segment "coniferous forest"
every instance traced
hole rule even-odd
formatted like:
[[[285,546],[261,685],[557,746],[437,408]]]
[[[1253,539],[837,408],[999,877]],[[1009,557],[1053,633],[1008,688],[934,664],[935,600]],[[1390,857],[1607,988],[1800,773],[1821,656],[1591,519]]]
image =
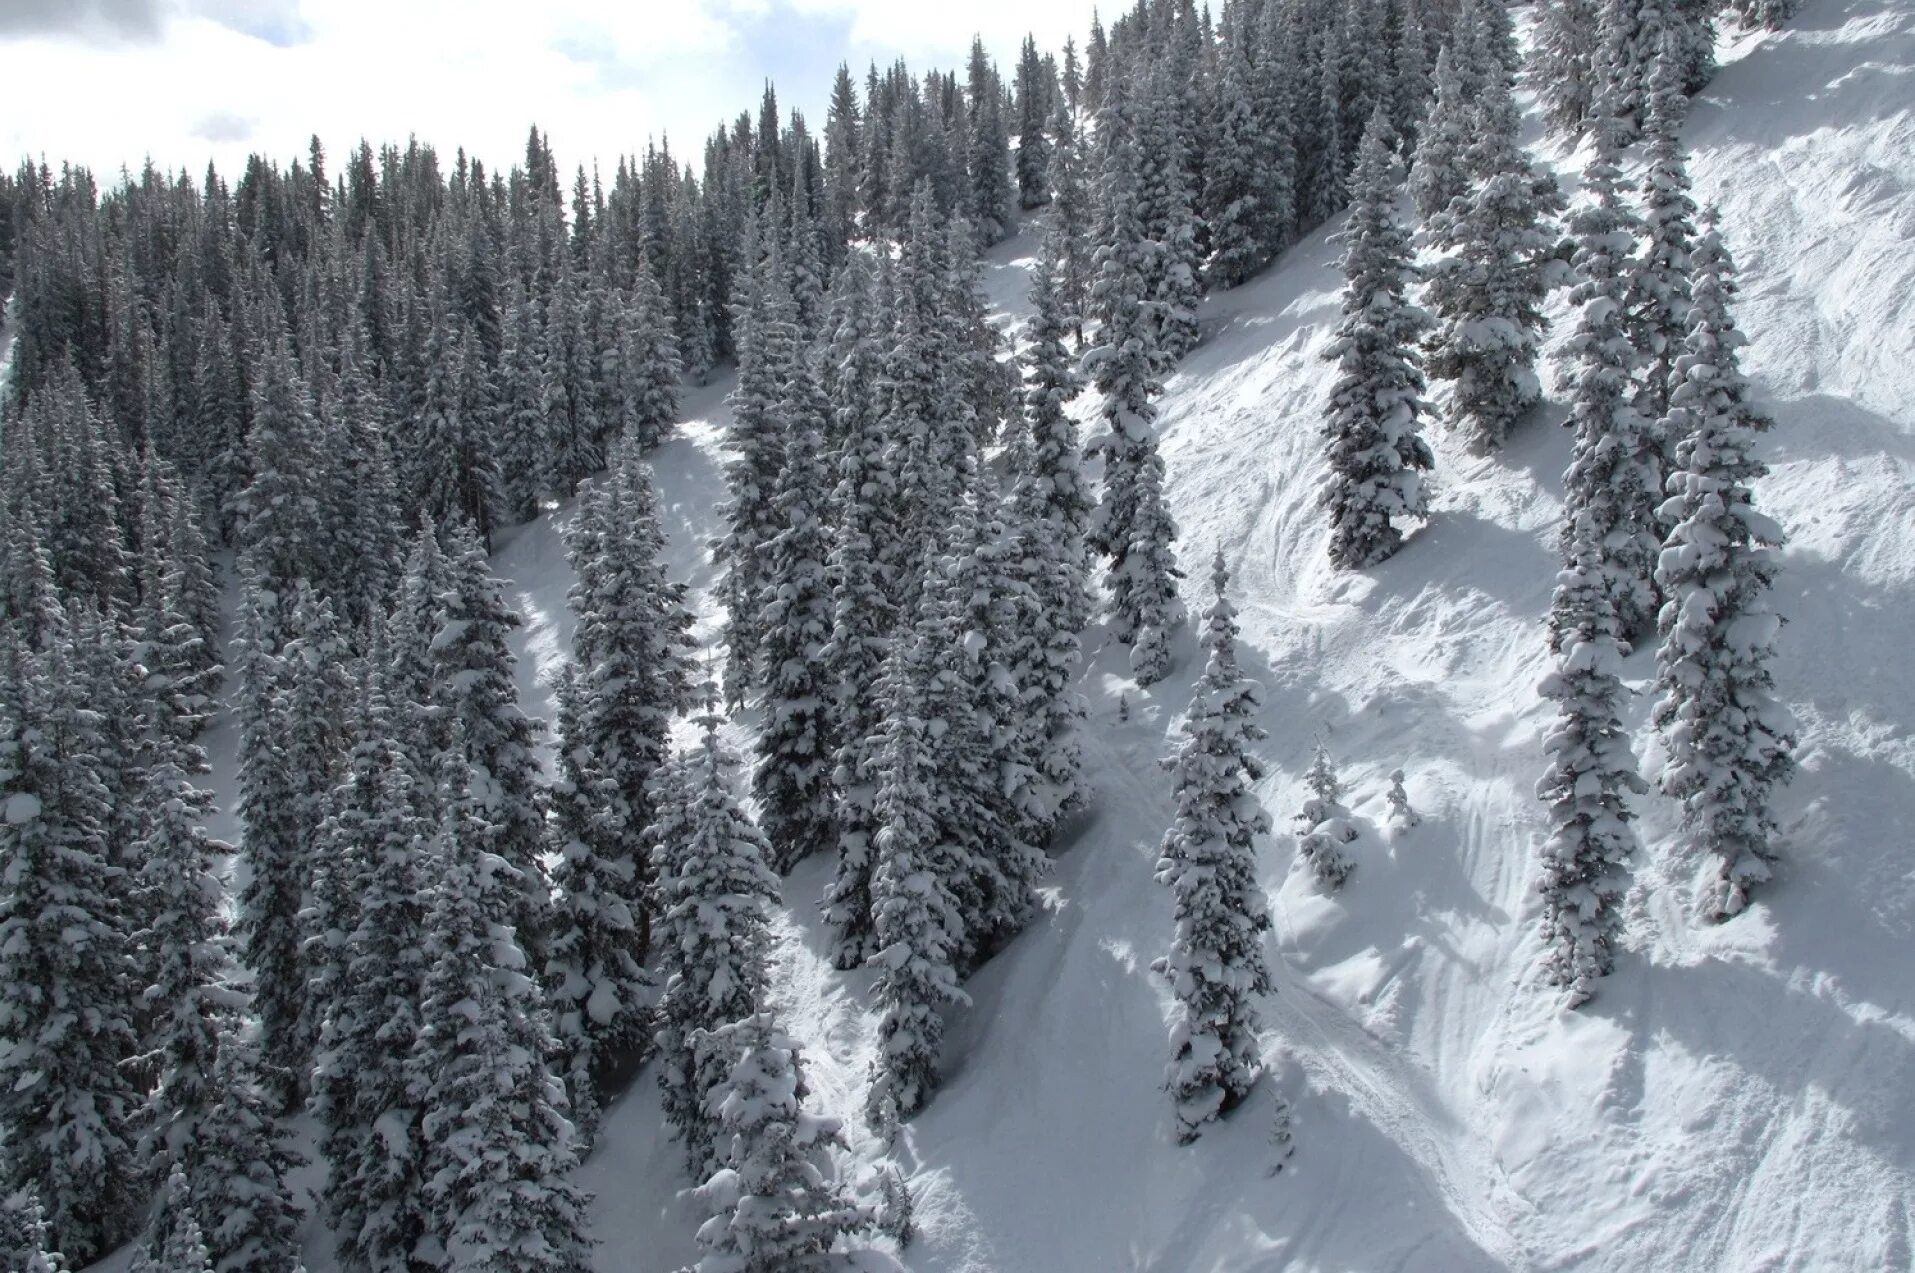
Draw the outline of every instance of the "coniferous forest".
[[[1316,431],[1320,551],[1336,571],[1369,572],[1412,543],[1431,514],[1437,433],[1489,456],[1536,421],[1553,379],[1573,437],[1546,628],[1551,726],[1530,767],[1548,831],[1537,846],[1536,969],[1566,1007],[1598,1001],[1615,967],[1641,808],[1665,800],[1701,875],[1695,922],[1730,920],[1764,892],[1782,856],[1773,794],[1794,773],[1797,727],[1774,690],[1780,526],[1755,507],[1765,415],[1739,366],[1735,246],[1693,194],[1681,134],[1691,96],[1710,83],[1718,32],[1789,22],[1788,0],[1563,0],[1519,13],[1488,0],[1141,0],[1063,47],[947,70],[840,66],[821,128],[765,95],[688,156],[660,144],[568,171],[537,126],[507,163],[414,142],[251,158],[242,171],[95,173],[35,158],[0,180],[0,290],[12,339],[0,408],[0,1269],[75,1272],[130,1242],[151,1273],[290,1273],[314,1230],[347,1273],[652,1269],[644,1253],[595,1258],[588,1192],[573,1178],[621,1094],[651,1084],[681,1159],[702,1273],[891,1268],[910,1262],[913,1197],[903,1159],[859,1183],[831,1167],[848,1128],[809,1103],[804,1058],[767,978],[785,876],[814,856],[830,863],[819,911],[837,969],[867,969],[878,1041],[858,1109],[887,1148],[939,1097],[946,1018],[1034,918],[1063,832],[1095,805],[1084,757],[1086,633],[1123,645],[1135,697],[1184,669],[1160,778],[1176,813],[1161,835],[1164,1094],[1186,1150],[1259,1090],[1270,968],[1264,689],[1241,648],[1235,549],[1181,543],[1156,422],[1167,384],[1205,337],[1201,308],[1328,226],[1342,282]],[[681,424],[681,394],[734,375],[713,566],[718,632],[701,647],[693,591],[666,563],[675,534],[647,458]],[[512,637],[523,622],[491,553],[529,521],[561,517],[574,629],[550,721],[520,703]],[[1333,748],[1317,742],[1304,806],[1279,818],[1322,894],[1345,889],[1365,851]],[[985,254],[1020,230],[1042,244],[1015,334],[985,298]],[[1519,97],[1534,94],[1555,139],[1588,156],[1572,197],[1526,147]],[[1651,649],[1658,769],[1638,764],[1621,664]],[[238,739],[234,773],[213,775],[204,736],[219,721]],[[228,845],[207,830],[216,777],[242,833]],[[1546,308],[1567,301],[1570,328],[1549,365]],[[1392,823],[1416,823],[1398,769]]]

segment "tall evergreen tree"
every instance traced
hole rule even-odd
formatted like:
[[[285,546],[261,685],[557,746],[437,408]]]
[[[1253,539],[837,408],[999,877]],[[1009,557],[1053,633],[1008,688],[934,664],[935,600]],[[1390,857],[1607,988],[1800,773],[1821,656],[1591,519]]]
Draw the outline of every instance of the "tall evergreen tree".
[[[728,773],[734,762],[718,736],[722,720],[710,702],[699,720],[704,734],[699,748],[674,764],[669,785],[674,797],[646,835],[656,882],[660,971],[663,987],[657,1015],[659,1080],[666,1116],[684,1145],[688,1167],[701,1179],[722,1161],[723,1146],[707,1114],[706,1095],[729,1071],[733,1058],[701,1039],[701,1034],[752,1014],[765,986],[769,911],[778,899],[777,879],[767,864],[771,846],[735,799]]]
[[[1339,365],[1325,428],[1328,470],[1319,499],[1331,514],[1330,558],[1339,567],[1361,569],[1385,560],[1401,545],[1403,532],[1395,520],[1427,517],[1427,495],[1422,473],[1433,467],[1434,457],[1421,435],[1420,423],[1426,407],[1418,341],[1429,328],[1429,318],[1408,299],[1408,286],[1415,273],[1410,236],[1396,209],[1397,185],[1385,134],[1389,126],[1380,106],[1364,135],[1353,179],[1353,207],[1340,236],[1344,245],[1342,319],[1324,356]]]
[[[1409,175],[1409,189],[1415,210],[1426,222],[1447,211],[1455,199],[1468,193],[1469,181],[1463,158],[1472,133],[1472,106],[1456,68],[1451,47],[1446,44],[1438,54],[1432,77],[1434,97],[1429,116],[1418,133],[1414,162]]]
[[[572,1273],[587,1263],[590,1244],[585,1216],[588,1199],[569,1179],[577,1160],[562,1087],[547,1068],[543,999],[513,930],[524,892],[515,866],[484,846],[489,842],[483,770],[463,759],[467,752],[455,726],[455,747],[445,754],[438,801],[443,813],[431,855],[434,874],[425,924],[428,971],[420,992],[419,1027],[410,1058],[410,1093],[420,1112],[420,1173],[429,1205],[426,1245],[442,1264],[489,1273]]]
[[[538,760],[534,751],[539,726],[518,705],[514,673],[516,659],[507,645],[507,634],[522,621],[504,602],[501,580],[492,572],[476,529],[468,524],[454,528],[448,542],[447,579],[432,620],[436,631],[430,644],[431,698],[439,755],[425,760],[436,768],[453,746],[460,747],[474,774],[471,798],[483,807],[483,816],[475,828],[483,841],[451,840],[462,852],[493,852],[509,865],[517,896],[510,918],[518,944],[541,967],[551,900],[543,862],[544,818]]]
[[[716,1125],[722,1164],[693,1194],[713,1214],[697,1231],[703,1255],[691,1273],[825,1273],[882,1267],[838,1247],[840,1240],[873,1227],[874,1212],[854,1202],[828,1172],[822,1151],[843,1143],[837,1120],[805,1112],[806,1090],[796,1043],[776,1026],[770,1012],[758,1011],[709,1032],[698,1041],[715,1055],[734,1057],[724,1077],[706,1097],[705,1111]]]
[[[1597,147],[1583,175],[1587,202],[1570,217],[1569,228],[1576,242],[1570,303],[1578,308],[1577,328],[1567,345],[1562,387],[1572,395],[1566,424],[1576,431],[1573,458],[1564,478],[1566,514],[1563,542],[1565,560],[1574,557],[1574,537],[1587,537],[1600,562],[1600,578],[1611,598],[1615,636],[1631,647],[1652,629],[1656,604],[1652,577],[1660,541],[1656,515],[1662,479],[1654,427],[1632,400],[1632,377],[1641,361],[1625,330],[1624,300],[1630,283],[1630,257],[1639,224],[1622,199],[1612,92],[1606,88],[1590,119]]]
[[[725,692],[728,703],[742,704],[752,684],[763,634],[760,628],[764,588],[761,546],[778,532],[774,498],[783,461],[784,421],[779,411],[783,388],[790,380],[799,356],[794,306],[784,286],[775,253],[754,271],[747,294],[735,305],[739,347],[738,385],[731,402],[734,422],[728,442],[734,455],[727,466],[726,533],[713,544],[714,559],[725,571],[718,592],[727,612],[725,641],[728,651]]]
[[[1170,631],[1183,621],[1183,609],[1175,589],[1176,569],[1171,547],[1176,531],[1163,497],[1163,468],[1152,427],[1155,411],[1150,399],[1162,389],[1156,378],[1157,350],[1151,312],[1158,301],[1147,295],[1143,264],[1150,250],[1144,235],[1137,184],[1137,148],[1125,129],[1122,98],[1106,110],[1107,125],[1116,130],[1105,175],[1108,236],[1098,252],[1093,304],[1103,322],[1097,342],[1083,360],[1103,396],[1104,434],[1093,443],[1104,459],[1104,494],[1091,527],[1094,545],[1111,560],[1104,579],[1111,595],[1114,635],[1132,645],[1132,668],[1141,686],[1153,683],[1168,673]]]
[[[1541,849],[1545,980],[1566,989],[1572,1007],[1586,1002],[1595,992],[1595,982],[1613,970],[1628,859],[1635,845],[1627,796],[1648,790],[1638,773],[1620,713],[1625,692],[1619,673],[1623,644],[1608,583],[1599,524],[1585,512],[1566,527],[1566,561],[1558,576],[1550,617],[1551,644],[1557,650],[1557,664],[1538,687],[1540,695],[1557,703],[1558,719],[1543,741],[1548,763],[1536,795],[1550,807],[1552,833]]]
[[[73,1260],[89,1262],[113,1248],[127,1231],[134,1191],[130,1125],[139,1100],[122,1065],[134,1049],[134,984],[121,917],[122,888],[104,833],[112,813],[90,749],[99,727],[70,664],[61,623],[47,652],[33,655],[0,641],[0,862],[5,862],[5,889],[0,892],[0,1033],[11,1045],[0,1051],[0,1130],[7,1147],[0,1159],[0,1189],[10,1194],[30,1187],[44,1203],[51,1243]]]
[[[354,744],[321,841],[333,862],[357,867],[356,917],[339,956],[346,973],[326,1019],[316,1052],[313,1104],[321,1125],[320,1147],[329,1165],[322,1199],[341,1267],[384,1273],[412,1273],[412,1251],[425,1230],[425,1199],[420,1177],[417,1106],[407,1084],[410,1051],[419,1028],[420,991],[426,971],[422,906],[426,800],[416,762],[403,745],[388,687],[392,671],[375,663],[357,716]]]
[[[238,722],[240,731],[238,811],[243,829],[241,855],[247,869],[238,893],[238,930],[243,960],[254,977],[253,1009],[259,1019],[262,1056],[268,1082],[289,1108],[297,1093],[305,1063],[301,1032],[306,972],[302,956],[299,921],[309,869],[299,777],[288,744],[291,728],[286,692],[285,649],[297,627],[290,616],[295,603],[254,576],[243,583],[236,657]]]
[[[1211,565],[1216,599],[1206,616],[1204,642],[1209,657],[1182,728],[1185,740],[1167,766],[1176,776],[1176,817],[1164,838],[1155,875],[1175,896],[1176,927],[1169,955],[1155,966],[1170,979],[1176,1000],[1170,1030],[1172,1057],[1164,1082],[1174,1101],[1182,1140],[1195,1140],[1204,1124],[1229,1111],[1249,1094],[1259,1073],[1257,996],[1272,991],[1261,935],[1271,927],[1257,874],[1257,849],[1271,825],[1251,787],[1264,773],[1250,748],[1266,735],[1253,719],[1261,707],[1261,688],[1243,675],[1236,661],[1237,615],[1227,596],[1229,574],[1220,551]]]
[[[1599,0],[1561,0],[1542,9],[1534,38],[1533,52],[1525,75],[1545,105],[1545,117],[1552,130],[1572,138],[1581,133],[1600,87],[1598,53],[1601,40]]]
[[[833,611],[827,565],[831,545],[825,522],[829,478],[821,440],[828,406],[811,370],[800,366],[785,387],[780,413],[785,421],[784,458],[774,502],[780,528],[761,548],[766,587],[760,621],[765,720],[759,736],[753,785],[774,869],[783,873],[832,841],[832,749],[830,699],[833,688],[823,648],[832,635]]]
[[[1536,169],[1517,141],[1519,118],[1501,75],[1490,76],[1477,117],[1478,136],[1465,154],[1467,166],[1476,176],[1471,194],[1455,198],[1427,229],[1441,255],[1429,267],[1429,299],[1440,320],[1429,344],[1428,368],[1435,377],[1452,381],[1449,420],[1478,451],[1500,448],[1514,424],[1540,401],[1540,386],[1533,370],[1540,333],[1547,325],[1540,306],[1562,273],[1557,241],[1548,224],[1564,205],[1554,178]]]
[[[935,760],[926,729],[924,694],[934,654],[923,639],[896,644],[887,662],[885,746],[877,806],[880,822],[873,879],[875,1000],[880,1011],[879,1046],[865,1107],[867,1123],[882,1131],[923,1109],[937,1086],[943,1006],[961,999],[954,954],[963,937],[962,918],[950,886],[947,849],[941,841]],[[923,607],[935,614],[935,598]]]
[[[1794,775],[1795,724],[1786,708],[1775,699],[1770,667],[1779,620],[1768,602],[1785,533],[1754,507],[1751,484],[1768,470],[1751,453],[1757,436],[1771,424],[1751,403],[1736,351],[1746,340],[1734,324],[1735,266],[1714,225],[1707,221],[1695,253],[1694,302],[1685,352],[1678,360],[1669,431],[1682,438],[1661,515],[1673,525],[1658,563],[1657,580],[1666,599],[1659,620],[1655,721],[1662,734],[1667,758],[1660,776],[1663,792],[1681,801],[1688,849],[1709,864],[1697,908],[1707,919],[1729,919],[1746,908],[1750,893],[1772,877],[1778,831],[1772,807],[1773,790]]]
[[[1645,167],[1640,186],[1641,221],[1636,226],[1642,238],[1640,250],[1629,266],[1623,323],[1643,362],[1635,400],[1639,410],[1657,430],[1658,456],[1663,472],[1672,467],[1680,437],[1661,435],[1674,385],[1674,367],[1682,354],[1689,325],[1696,208],[1679,131],[1688,111],[1673,57],[1663,57],[1652,75],[1644,145]]]
[[[596,1137],[599,1105],[595,1083],[608,1064],[643,1045],[649,1014],[650,979],[642,966],[647,898],[632,847],[638,836],[623,815],[615,784],[603,768],[582,724],[583,711],[574,666],[567,664],[555,684],[558,741],[557,776],[548,790],[554,911],[545,980],[553,1015],[553,1030],[580,1146],[589,1146]]]

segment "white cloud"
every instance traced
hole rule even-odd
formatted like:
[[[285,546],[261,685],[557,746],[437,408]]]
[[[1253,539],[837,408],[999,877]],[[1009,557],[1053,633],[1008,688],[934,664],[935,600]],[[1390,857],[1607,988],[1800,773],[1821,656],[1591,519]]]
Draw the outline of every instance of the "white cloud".
[[[0,27],[0,158],[26,154],[79,161],[106,175],[151,156],[164,167],[200,172],[209,156],[231,177],[254,148],[285,160],[304,153],[307,136],[318,131],[335,163],[363,136],[377,145],[415,134],[449,154],[457,144],[492,164],[514,163],[532,122],[549,133],[566,166],[596,157],[606,170],[653,135],[669,132],[681,157],[695,160],[711,127],[755,106],[766,74],[778,76],[782,101],[814,111],[822,105],[831,68],[840,56],[856,67],[902,55],[917,68],[959,61],[975,29],[1001,61],[1013,56],[1026,29],[1048,48],[1088,27],[1091,0],[976,0],[960,5],[882,3],[877,0],[699,0],[677,3],[609,3],[597,0],[150,0],[92,0],[88,22],[51,31],[45,22]],[[752,66],[750,49],[814,48],[803,23],[848,29],[849,44],[815,67]],[[103,28],[107,13],[129,18],[133,28]]]

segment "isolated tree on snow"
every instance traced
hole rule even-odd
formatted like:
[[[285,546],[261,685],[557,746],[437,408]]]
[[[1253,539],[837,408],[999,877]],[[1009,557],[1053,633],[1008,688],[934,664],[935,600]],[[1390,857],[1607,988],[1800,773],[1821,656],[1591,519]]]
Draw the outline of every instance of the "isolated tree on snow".
[[[1357,838],[1358,833],[1340,800],[1342,789],[1326,748],[1319,742],[1304,781],[1312,793],[1296,818],[1300,857],[1309,865],[1318,883],[1328,891],[1340,886],[1353,866],[1343,846]]]
[[[778,1028],[770,1012],[758,1011],[702,1035],[697,1042],[714,1055],[733,1058],[722,1081],[706,1094],[704,1110],[715,1126],[721,1165],[693,1194],[711,1214],[697,1232],[703,1256],[690,1273],[822,1273],[895,1266],[889,1259],[876,1266],[836,1246],[843,1239],[868,1230],[876,1223],[872,1210],[853,1201],[831,1174],[823,1152],[843,1143],[838,1120],[805,1111],[806,1090],[796,1043]]]
[[[1665,598],[1659,621],[1655,719],[1666,749],[1661,789],[1683,803],[1683,829],[1689,851],[1709,863],[1709,877],[1698,896],[1698,912],[1711,919],[1728,919],[1745,909],[1751,892],[1772,877],[1779,833],[1772,807],[1773,791],[1794,773],[1795,723],[1774,694],[1770,667],[1779,621],[1768,600],[1785,534],[1777,523],[1756,511],[1750,485],[1768,470],[1750,451],[1771,422],[1751,405],[1736,351],[1744,341],[1731,312],[1736,267],[1713,226],[1707,221],[1696,251],[1692,319],[1670,406],[1670,432],[1682,437],[1661,515],[1674,525],[1659,559],[1656,578]]]
[[[779,899],[777,878],[767,864],[771,846],[735,799],[728,771],[735,763],[717,734],[722,721],[710,702],[699,722],[704,732],[700,746],[673,765],[668,783],[672,796],[647,834],[656,886],[656,940],[663,989],[657,1013],[659,1083],[666,1116],[684,1144],[688,1168],[701,1179],[719,1162],[721,1149],[705,1108],[705,1095],[728,1072],[732,1058],[697,1042],[699,1034],[751,1014],[765,985],[769,912]]]
[[[1404,771],[1399,768],[1390,773],[1390,786],[1386,794],[1390,823],[1397,829],[1406,830],[1420,824],[1420,817],[1411,805],[1404,785],[1405,779]]]
[[[1541,848],[1545,980],[1566,989],[1572,1007],[1592,997],[1596,982],[1613,970],[1628,859],[1635,845],[1627,796],[1648,790],[1637,771],[1621,712],[1626,692],[1619,673],[1624,644],[1608,579],[1600,521],[1585,510],[1565,529],[1565,560],[1552,603],[1549,630],[1558,661],[1539,687],[1540,695],[1557,703],[1557,720],[1544,739],[1547,766],[1536,793],[1550,809],[1551,835]]]
[[[1261,944],[1270,923],[1257,875],[1257,850],[1271,825],[1252,788],[1264,771],[1250,749],[1266,735],[1254,719],[1261,706],[1261,688],[1243,675],[1236,661],[1237,615],[1227,596],[1229,575],[1220,551],[1211,566],[1216,599],[1206,616],[1203,642],[1210,654],[1182,728],[1185,740],[1167,766],[1176,776],[1176,816],[1163,841],[1155,877],[1174,891],[1176,924],[1170,954],[1154,966],[1170,978],[1176,1001],[1171,1020],[1172,1057],[1164,1082],[1174,1100],[1182,1141],[1194,1140],[1205,1125],[1247,1097],[1258,1077],[1257,997],[1272,990]]]
[[[1418,341],[1430,325],[1427,316],[1406,295],[1415,271],[1410,238],[1397,213],[1393,165],[1384,133],[1388,126],[1380,107],[1362,141],[1353,178],[1353,208],[1340,236],[1345,246],[1342,268],[1345,276],[1341,320],[1324,358],[1338,363],[1325,429],[1328,472],[1319,497],[1331,516],[1330,556],[1334,564],[1347,569],[1362,569],[1386,559],[1400,547],[1403,533],[1396,520],[1427,517],[1427,493],[1421,474],[1433,467],[1434,457],[1420,433],[1424,385]]]

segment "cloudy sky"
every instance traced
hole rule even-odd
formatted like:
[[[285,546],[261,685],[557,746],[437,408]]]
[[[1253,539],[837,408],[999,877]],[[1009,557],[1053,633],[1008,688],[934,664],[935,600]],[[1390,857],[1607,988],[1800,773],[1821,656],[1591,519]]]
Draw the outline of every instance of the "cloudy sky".
[[[861,77],[867,62],[905,56],[915,68],[959,65],[977,32],[1007,72],[1026,31],[1052,50],[1069,34],[1083,42],[1094,0],[370,0],[0,0],[0,161],[10,165],[23,154],[84,162],[105,178],[146,159],[199,174],[210,157],[232,178],[251,150],[290,160],[317,131],[335,164],[362,135],[375,144],[415,134],[449,154],[460,143],[490,164],[518,160],[531,122],[548,131],[564,167],[642,150],[647,137],[669,133],[678,156],[696,159],[713,124],[757,103],[766,76],[776,81],[782,108],[798,107],[820,128],[831,75],[842,59]]]

